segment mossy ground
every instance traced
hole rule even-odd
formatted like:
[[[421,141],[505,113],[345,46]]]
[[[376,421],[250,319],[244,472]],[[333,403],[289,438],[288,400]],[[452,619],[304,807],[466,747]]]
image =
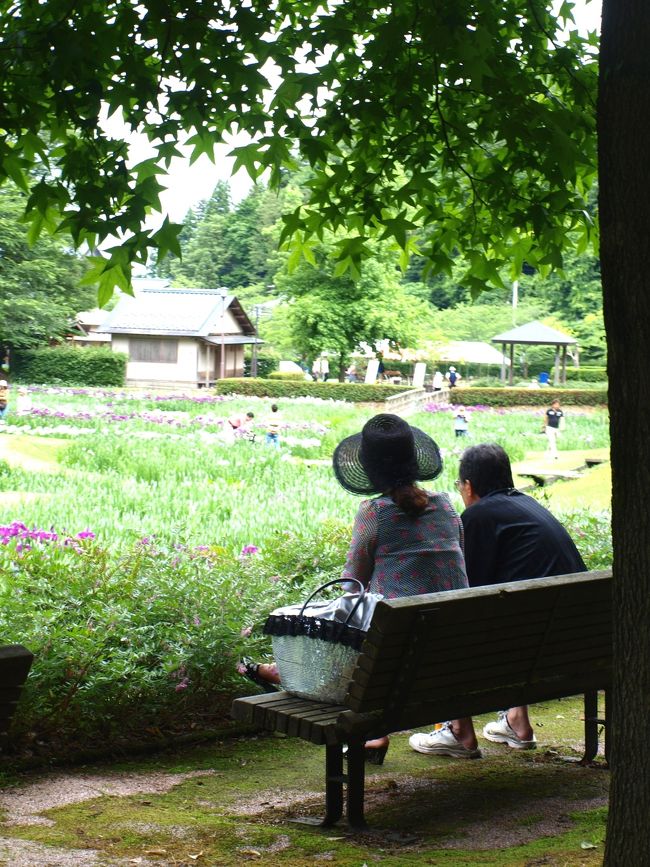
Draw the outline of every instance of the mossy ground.
[[[297,816],[318,816],[323,806],[323,749],[298,740],[267,735],[235,737],[192,749],[161,754],[146,761],[70,769],[70,782],[77,775],[154,775],[193,772],[194,776],[158,795],[139,792],[120,797],[104,795],[37,813],[49,825],[21,825],[7,815],[1,836],[38,842],[76,852],[98,850],[98,863],[235,866],[244,863],[303,865],[326,862],[347,867],[366,865],[429,865],[525,867],[595,866],[602,863],[608,773],[601,767],[583,767],[562,760],[561,756],[579,756],[582,740],[581,701],[569,699],[535,706],[532,711],[540,748],[533,752],[521,753],[480,740],[485,756],[478,762],[426,757],[410,751],[406,735],[395,735],[384,767],[368,767],[366,811],[370,831],[353,836],[344,824],[328,830],[292,823]],[[33,777],[16,781],[22,792],[33,782]],[[488,718],[476,719],[478,729]]]

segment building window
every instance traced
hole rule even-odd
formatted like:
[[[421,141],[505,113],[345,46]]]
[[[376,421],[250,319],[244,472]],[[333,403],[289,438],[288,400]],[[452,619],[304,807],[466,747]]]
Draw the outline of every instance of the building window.
[[[178,341],[176,340],[153,338],[131,338],[129,341],[129,353],[130,361],[135,362],[176,364],[178,359]]]

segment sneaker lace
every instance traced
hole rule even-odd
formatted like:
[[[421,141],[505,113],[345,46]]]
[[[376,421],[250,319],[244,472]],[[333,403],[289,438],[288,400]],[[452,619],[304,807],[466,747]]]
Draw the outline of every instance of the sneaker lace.
[[[435,729],[430,732],[430,736],[434,736],[442,732],[448,731],[451,732],[452,728],[451,721],[446,721],[439,724],[439,728]]]

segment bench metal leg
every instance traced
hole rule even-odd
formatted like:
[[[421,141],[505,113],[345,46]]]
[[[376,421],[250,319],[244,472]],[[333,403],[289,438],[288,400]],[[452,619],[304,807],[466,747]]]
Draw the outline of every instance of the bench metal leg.
[[[604,726],[605,730],[605,753],[607,759],[607,728],[605,719],[599,718],[598,713],[598,690],[592,690],[584,694],[584,715],[585,737],[585,750],[582,762],[586,764],[592,761],[597,756],[599,743],[598,734],[599,726]]]
[[[362,739],[348,742],[347,762],[348,766],[347,783],[347,817],[350,828],[359,830],[367,828],[364,816],[365,765],[365,744]]]
[[[605,691],[605,719],[603,720],[603,724],[605,728],[605,760],[609,766],[610,763],[610,755],[609,748],[611,741],[609,735],[609,727],[607,724],[607,697],[608,699],[607,691]]]
[[[335,824],[341,817],[343,813],[343,784],[345,780],[343,773],[343,757],[342,744],[326,745],[326,779],[325,783],[326,801],[326,813],[321,825],[326,826]]]

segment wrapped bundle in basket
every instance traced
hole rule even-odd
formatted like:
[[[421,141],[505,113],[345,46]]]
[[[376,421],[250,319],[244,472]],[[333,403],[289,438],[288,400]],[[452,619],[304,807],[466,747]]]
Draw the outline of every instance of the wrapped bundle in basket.
[[[375,604],[383,597],[379,594],[366,593],[361,582],[339,579],[321,585],[304,603],[278,608],[270,614],[264,626],[264,633],[272,635],[273,651],[283,688],[291,693],[305,698],[336,703],[343,702],[364,639],[374,612]],[[313,598],[325,588],[340,583],[356,583],[360,590],[356,593],[347,593],[335,599],[312,602]]]

